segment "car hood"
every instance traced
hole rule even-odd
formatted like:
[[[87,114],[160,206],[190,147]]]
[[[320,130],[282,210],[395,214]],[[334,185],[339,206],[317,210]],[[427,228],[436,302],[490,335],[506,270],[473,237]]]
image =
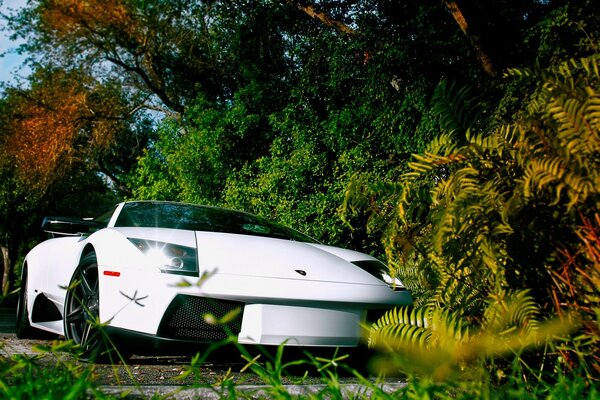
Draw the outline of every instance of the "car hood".
[[[206,271],[213,271],[221,274],[244,275],[258,277],[351,283],[379,285],[385,285],[383,282],[351,263],[352,261],[367,260],[375,260],[374,258],[358,252],[317,244],[253,236],[220,233],[196,232],[199,264],[201,272]]]
[[[375,258],[359,252],[318,244],[265,237],[213,232],[176,230],[161,228],[112,228],[127,237],[147,239],[166,242],[197,248],[197,254],[200,273],[214,273],[229,275],[330,282],[377,285],[387,285],[382,281],[356,266],[351,262],[368,260],[376,262]]]

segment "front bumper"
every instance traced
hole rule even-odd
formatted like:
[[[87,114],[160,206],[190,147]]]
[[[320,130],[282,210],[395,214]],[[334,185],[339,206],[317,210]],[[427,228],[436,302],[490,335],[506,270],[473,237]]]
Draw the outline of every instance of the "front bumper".
[[[246,304],[234,301],[179,294],[170,303],[161,320],[156,334],[146,333],[110,326],[107,332],[118,343],[124,343],[128,348],[139,349],[157,349],[168,348],[186,350],[203,344],[217,342],[232,338],[239,343],[243,344],[275,346],[279,345],[309,347],[356,347],[361,341],[361,323],[364,322],[365,311],[358,309],[334,309],[284,305],[260,304]]]

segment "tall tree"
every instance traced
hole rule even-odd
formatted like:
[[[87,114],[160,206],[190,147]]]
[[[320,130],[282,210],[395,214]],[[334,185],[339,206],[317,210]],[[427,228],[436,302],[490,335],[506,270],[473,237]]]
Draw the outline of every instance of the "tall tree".
[[[199,88],[215,98],[221,94],[221,59],[212,39],[211,24],[220,17],[212,12],[213,2],[183,1],[141,1],[114,0],[106,1],[56,0],[38,0],[9,21],[18,34],[29,39],[22,49],[32,54],[43,54],[45,60],[64,67],[68,65],[86,66],[98,74],[117,76],[130,87],[152,96],[159,101],[147,103],[167,111],[182,112],[187,102],[194,97]]]
[[[12,285],[17,256],[38,220],[40,212],[60,206],[69,197],[64,193],[58,193],[59,188],[63,188],[65,192],[89,190],[88,194],[96,193],[99,199],[111,192],[98,174],[111,180],[115,189],[125,186],[121,181],[128,172],[137,155],[147,144],[151,130],[141,131],[135,127],[140,116],[133,113],[118,87],[107,84],[100,85],[89,77],[78,72],[39,69],[29,79],[29,89],[8,88],[0,108],[0,174],[2,178],[0,186],[0,245],[3,256],[3,277],[2,290],[6,293]],[[80,209],[81,205],[71,208]],[[94,203],[89,199],[85,203]]]

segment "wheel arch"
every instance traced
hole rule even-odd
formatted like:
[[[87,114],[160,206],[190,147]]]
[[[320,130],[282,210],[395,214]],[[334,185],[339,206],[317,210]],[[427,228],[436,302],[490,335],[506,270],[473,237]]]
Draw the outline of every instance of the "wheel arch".
[[[88,254],[92,253],[96,253],[96,250],[93,244],[89,243],[87,243],[83,249],[80,256],[80,263],[83,258],[85,258]]]

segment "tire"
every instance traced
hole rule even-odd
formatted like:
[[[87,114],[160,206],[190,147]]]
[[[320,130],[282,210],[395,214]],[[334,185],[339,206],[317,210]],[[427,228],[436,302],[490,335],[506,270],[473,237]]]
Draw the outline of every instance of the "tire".
[[[80,346],[79,359],[86,362],[96,362],[101,363],[110,361],[117,356],[115,351],[99,322],[100,301],[99,294],[99,280],[96,253],[90,253],[82,258],[74,273],[68,288],[65,300],[64,319],[63,317],[65,338]]]
[[[31,327],[28,317],[27,296],[27,270],[25,266],[22,274],[22,278],[20,291],[17,305],[16,324],[16,334],[17,338],[22,339],[31,339],[36,338],[37,330]]]

